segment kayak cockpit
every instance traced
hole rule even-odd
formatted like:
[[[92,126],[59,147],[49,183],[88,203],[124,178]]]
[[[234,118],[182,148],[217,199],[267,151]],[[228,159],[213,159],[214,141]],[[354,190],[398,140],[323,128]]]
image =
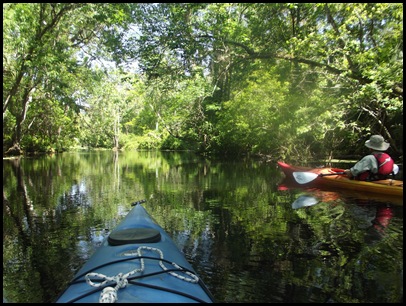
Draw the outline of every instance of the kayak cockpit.
[[[114,246],[129,244],[144,243],[153,243],[161,241],[161,235],[159,231],[155,229],[151,228],[130,228],[114,231],[108,236],[108,241],[109,245]]]

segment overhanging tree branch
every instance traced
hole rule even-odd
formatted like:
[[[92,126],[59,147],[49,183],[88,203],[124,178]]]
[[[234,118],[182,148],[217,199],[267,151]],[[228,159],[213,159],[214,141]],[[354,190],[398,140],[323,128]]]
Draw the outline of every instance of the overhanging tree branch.
[[[357,71],[351,70],[345,70],[334,67],[327,64],[312,60],[304,58],[292,56],[287,54],[277,53],[256,52],[247,46],[241,43],[234,41],[228,40],[224,40],[224,42],[241,48],[249,55],[242,58],[247,59],[274,59],[276,58],[291,61],[293,62],[306,64],[312,67],[317,67],[325,70],[329,72],[334,74],[339,75],[343,73],[347,73],[347,76],[352,79],[357,80],[361,84],[369,84],[373,82],[373,80],[363,76]],[[403,96],[403,88],[398,85],[393,85],[392,89],[395,94],[399,96]],[[215,37],[209,36],[205,36],[208,37],[213,38]]]

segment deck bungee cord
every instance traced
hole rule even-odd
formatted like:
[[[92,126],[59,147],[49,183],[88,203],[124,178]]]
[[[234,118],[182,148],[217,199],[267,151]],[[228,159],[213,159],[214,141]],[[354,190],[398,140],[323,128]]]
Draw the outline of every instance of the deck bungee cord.
[[[175,263],[165,259],[162,251],[157,248],[145,246],[140,246],[134,251],[128,251],[123,255],[129,257],[110,262],[96,267],[89,271],[83,273],[70,282],[70,284],[74,284],[84,282],[93,287],[96,288],[68,302],[74,302],[79,300],[98,291],[101,291],[99,302],[102,303],[115,303],[118,299],[118,293],[119,289],[124,288],[129,284],[147,287],[159,290],[163,290],[182,295],[200,302],[204,302],[203,301],[185,293],[159,286],[132,281],[135,279],[144,278],[160,274],[167,273],[181,280],[192,283],[197,283],[200,281],[199,277],[187,269]],[[108,276],[102,273],[92,272],[103,267],[125,261],[138,260],[139,258],[140,267],[124,274],[121,272],[113,276]],[[141,275],[135,275],[135,274],[144,272],[145,268],[144,259],[158,260],[162,271],[155,272]],[[159,254],[159,257],[154,257],[142,255],[142,250],[153,251]],[[168,263],[176,268],[168,269],[164,264],[164,262]],[[186,277],[176,272],[180,272],[188,275],[190,277]],[[85,279],[80,280],[84,275]],[[132,256],[135,252],[136,256]]]
[[[56,299],[56,303],[71,303],[75,302],[84,303],[112,303],[116,302],[143,303],[188,303],[192,302],[207,303],[214,303],[214,298],[202,280],[170,237],[151,217],[142,205],[145,200],[132,203],[133,207],[126,216],[110,234],[76,274],[65,290]]]

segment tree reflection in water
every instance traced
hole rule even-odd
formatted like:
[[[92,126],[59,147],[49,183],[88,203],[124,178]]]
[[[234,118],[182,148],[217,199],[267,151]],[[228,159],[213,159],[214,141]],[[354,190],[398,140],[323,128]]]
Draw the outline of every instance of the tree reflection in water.
[[[399,302],[403,295],[403,206],[386,199],[350,194],[335,190],[281,188],[281,174],[277,168],[256,160],[234,161],[209,161],[188,153],[164,152],[95,152],[89,153],[75,153],[13,161],[5,160],[3,167],[3,285],[5,296],[10,302],[52,302],[78,269],[89,257],[108,234],[125,215],[134,200],[147,199],[146,208],[162,227],[170,234],[219,302]],[[292,205],[301,197],[308,199],[305,206],[292,209]]]

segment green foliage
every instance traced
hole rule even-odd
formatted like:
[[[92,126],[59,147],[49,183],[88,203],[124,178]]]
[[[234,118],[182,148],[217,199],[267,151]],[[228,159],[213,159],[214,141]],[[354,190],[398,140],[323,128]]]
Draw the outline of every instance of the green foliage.
[[[49,150],[69,147],[77,137],[80,144],[95,147],[114,148],[159,147],[167,149],[192,149],[203,153],[266,154],[275,158],[327,156],[363,153],[363,139],[375,133],[382,134],[391,144],[395,156],[402,157],[403,131],[403,5],[399,3],[311,3],[190,3],[181,5],[172,3],[55,3],[14,3],[3,5],[3,151],[12,146]],[[43,102],[48,107],[53,100],[50,113],[41,112]],[[71,135],[61,137],[60,132]]]
[[[77,120],[76,113],[68,108],[62,109],[60,104],[56,101],[42,98],[40,94],[35,94],[33,98],[41,100],[33,104],[33,108],[27,116],[26,125],[24,123],[24,136],[21,143],[26,149],[27,152],[32,152],[65,151],[72,146],[76,144],[75,139],[78,135],[79,131],[77,125],[73,120]]]
[[[226,113],[234,99],[246,87],[250,87],[249,80],[250,75],[267,67],[265,61],[253,61],[257,58],[265,59],[267,63],[278,67],[278,72],[290,85],[290,90],[284,102],[287,108],[297,111],[286,112],[285,122],[276,121],[280,135],[277,139],[286,138],[287,148],[276,142],[280,152],[272,155],[283,156],[294,154],[301,156],[303,152],[325,156],[335,151],[341,154],[343,145],[354,146],[352,132],[368,137],[370,133],[381,133],[390,139],[398,133],[392,118],[398,118],[402,108],[402,99],[397,88],[401,83],[398,72],[403,71],[399,48],[402,19],[399,4],[356,4],[350,7],[345,4],[206,4],[181,7],[168,4],[152,8],[154,14],[170,16],[168,23],[163,25],[162,37],[154,36],[155,44],[161,43],[169,48],[170,52],[182,49],[185,56],[189,54],[186,47],[193,43],[201,59],[205,53],[211,60],[210,77],[219,90],[213,91],[213,98],[208,105],[206,115],[212,114],[210,108],[219,109],[215,116],[208,116],[210,129],[208,151],[213,149],[238,152],[264,152],[266,141],[253,144],[249,140],[253,134],[256,140],[263,130],[259,129],[260,124],[246,118],[244,107],[240,107],[242,115],[233,110],[230,115]],[[374,84],[376,64],[378,58],[383,67],[377,70],[397,72],[393,75],[386,75],[377,82],[377,88],[370,97],[357,98],[360,88]],[[166,34],[171,29],[184,29],[187,34],[178,39]],[[147,21],[144,30],[158,30]],[[369,101],[377,98],[380,102],[376,106]],[[165,61],[152,61],[154,65],[158,63],[165,65]],[[363,120],[358,120],[364,112],[368,113]],[[392,39],[385,39],[386,33],[391,33]],[[221,125],[215,125],[220,116],[222,120]],[[277,74],[269,74],[270,78],[278,78]],[[227,100],[226,108],[220,104]],[[394,92],[398,97],[389,98]],[[392,114],[386,114],[386,106]],[[149,44],[150,40],[146,39],[142,42]],[[198,46],[207,46],[205,51]],[[396,137],[396,142],[401,142],[401,138]],[[387,86],[388,90],[382,90],[382,86]],[[326,149],[320,150],[321,143]],[[396,26],[387,25],[396,22]],[[190,44],[184,44],[188,38]],[[274,139],[271,132],[268,137]],[[365,103],[370,106],[365,110]],[[159,53],[162,49],[154,49]],[[187,57],[184,62],[189,64]]]
[[[160,144],[160,149],[165,150],[189,150],[191,147],[191,145],[180,139],[172,136],[170,135],[168,135],[162,142],[161,146]]]
[[[78,100],[83,96],[87,86],[93,85],[88,79],[93,80],[89,68],[87,59],[82,56],[83,62],[77,59],[77,56],[92,50],[103,50],[91,44],[97,40],[97,32],[104,33],[102,29],[110,24],[124,21],[121,9],[128,9],[128,5],[109,5],[108,9],[102,4],[25,4],[12,4],[4,6],[4,16],[3,31],[5,50],[3,58],[5,63],[4,67],[5,75],[3,83],[3,109],[9,111],[10,115],[15,117],[15,128],[11,130],[13,134],[9,137],[15,145],[31,146],[31,141],[34,147],[46,147],[50,146],[58,150],[61,146],[70,147],[69,141],[63,144],[59,134],[47,135],[48,139],[43,139],[44,135],[43,131],[39,129],[39,135],[30,135],[32,129],[28,132],[30,124],[25,121],[29,118],[41,123],[42,119],[35,118],[35,111],[40,108],[43,99],[51,99],[58,102],[65,113],[70,115],[70,120],[74,123],[76,114],[82,106]],[[49,122],[62,123],[57,117],[53,118],[54,112],[50,112],[45,120]],[[70,139],[77,135],[71,132]],[[38,91],[44,96],[38,98]],[[60,142],[54,142],[57,136]],[[34,140],[41,138],[41,141]],[[112,14],[112,18],[107,17]]]
[[[232,148],[237,146],[240,150],[247,151],[259,152],[268,146],[272,140],[277,148],[279,139],[274,137],[279,133],[279,129],[274,129],[274,124],[278,124],[280,116],[284,116],[281,110],[281,104],[284,100],[283,92],[286,91],[286,86],[270,78],[264,73],[259,72],[252,75],[247,87],[236,95],[234,99],[224,103],[224,108],[220,116],[219,129],[221,132],[221,142]]]
[[[121,139],[120,141],[121,145],[121,149],[126,151],[133,150],[145,149],[146,150],[159,149],[161,145],[162,141],[160,135],[153,131],[150,131],[144,135],[140,136],[132,134],[125,134],[121,135]]]
[[[16,125],[16,120],[14,116],[13,117],[7,109],[3,114],[3,152],[12,145],[13,139],[12,140],[13,130]]]
[[[140,127],[137,119],[143,108],[142,99],[143,91],[142,86],[137,85],[137,78],[131,75],[127,75],[117,70],[110,71],[106,76],[100,69],[96,74],[98,79],[93,85],[86,100],[86,106],[81,114],[82,131],[80,141],[92,147],[115,148],[119,148],[123,145],[120,140],[122,133],[136,132]]]
[[[269,70],[258,70],[250,75],[247,87],[237,93],[233,99],[225,103],[220,115],[220,121],[218,127],[220,134],[220,143],[225,146],[219,149],[223,151],[230,151],[230,153],[247,152],[257,154],[268,154],[277,158],[293,155],[298,155],[302,158],[311,157],[311,152],[310,148],[314,142],[321,142],[327,130],[335,128],[339,115],[333,111],[335,99],[321,98],[320,92],[314,90],[310,92],[311,95],[300,95],[291,90],[291,84],[283,80],[275,68],[270,67]]]
[[[168,79],[151,83],[145,97],[145,107],[144,112],[150,119],[154,119],[155,131],[163,136],[163,140],[166,134],[170,134],[161,148],[168,149],[183,148],[187,147],[197,150],[204,148],[204,140],[208,132],[206,128],[207,119],[204,110],[205,99],[211,93],[211,87],[206,80],[200,77],[186,78],[183,80],[173,79]]]

